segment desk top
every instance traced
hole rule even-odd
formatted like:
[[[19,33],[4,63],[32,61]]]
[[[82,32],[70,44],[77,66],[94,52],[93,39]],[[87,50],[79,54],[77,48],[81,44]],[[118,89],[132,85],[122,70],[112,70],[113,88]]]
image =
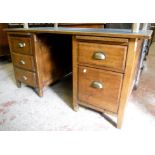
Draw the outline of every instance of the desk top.
[[[149,30],[145,31],[141,30],[137,33],[131,31],[133,30],[125,29],[118,29],[96,28],[64,28],[60,27],[56,28],[50,27],[39,27],[35,28],[11,28],[5,29],[5,31],[10,32],[21,32],[27,33],[45,33],[62,34],[80,35],[98,36],[109,37],[130,38],[139,38],[150,39],[152,34],[152,30]]]

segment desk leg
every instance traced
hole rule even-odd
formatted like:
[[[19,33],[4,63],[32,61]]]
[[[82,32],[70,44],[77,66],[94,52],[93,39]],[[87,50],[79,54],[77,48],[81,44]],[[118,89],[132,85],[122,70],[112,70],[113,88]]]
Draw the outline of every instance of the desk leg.
[[[123,120],[125,107],[132,90],[132,84],[135,74],[134,75],[134,70],[136,62],[135,59],[136,61],[136,54],[139,54],[137,53],[141,51],[139,51],[135,50],[136,45],[137,39],[130,39],[128,47],[128,51],[127,56],[125,72],[124,79],[122,84],[122,88],[121,93],[119,106],[118,113],[117,124],[117,128],[121,128]]]
[[[123,114],[118,114],[117,122],[116,127],[119,129],[121,129],[123,120],[123,116],[124,112]]]
[[[78,103],[75,107],[75,105],[73,105],[73,110],[77,112],[78,112],[79,108]]]
[[[73,107],[74,111],[78,111],[79,107],[77,101],[78,103],[77,98],[77,92],[78,94],[77,89],[77,67],[73,67]]]
[[[37,93],[39,96],[40,97],[44,96],[43,95],[43,89],[41,88],[36,88]]]
[[[21,88],[21,82],[17,80],[16,81],[17,87],[20,88]]]
[[[72,60],[73,64],[72,68],[73,78],[73,107],[74,111],[78,111],[78,106],[79,108],[77,100],[78,88],[78,72],[77,57],[78,47],[77,42],[75,36],[73,36],[72,41],[73,46],[71,47],[73,47],[72,52]]]

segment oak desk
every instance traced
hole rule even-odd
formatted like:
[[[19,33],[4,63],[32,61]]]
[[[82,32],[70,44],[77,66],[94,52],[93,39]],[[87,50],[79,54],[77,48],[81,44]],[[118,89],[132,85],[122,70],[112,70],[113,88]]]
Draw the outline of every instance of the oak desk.
[[[139,31],[139,33],[132,33],[131,30],[113,29],[78,28],[45,28],[32,28],[26,29],[22,28],[12,29],[7,29],[9,44],[13,62],[15,75],[18,87],[20,87],[21,83],[22,82],[35,88],[38,92],[39,96],[43,96],[43,88],[48,85],[58,80],[68,73],[72,71],[73,79],[73,106],[74,110],[78,111],[78,105],[83,105],[101,112],[109,112],[117,115],[117,120],[116,127],[121,128],[125,105],[132,90],[136,73],[142,45],[144,39],[150,39],[152,31]]]

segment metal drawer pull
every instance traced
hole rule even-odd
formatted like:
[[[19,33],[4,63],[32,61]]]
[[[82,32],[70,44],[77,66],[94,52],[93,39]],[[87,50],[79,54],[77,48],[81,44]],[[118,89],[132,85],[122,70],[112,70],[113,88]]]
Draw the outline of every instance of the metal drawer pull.
[[[23,60],[21,60],[20,63],[24,65],[25,65],[25,61]]]
[[[104,53],[102,52],[95,52],[93,56],[94,59],[99,60],[105,60],[106,57]]]
[[[102,89],[103,88],[103,84],[97,81],[93,81],[91,85],[91,87],[98,89]]]
[[[19,42],[18,45],[21,49],[22,48],[26,46],[26,44],[25,43]]]
[[[23,79],[25,80],[29,79],[25,76],[23,76]]]

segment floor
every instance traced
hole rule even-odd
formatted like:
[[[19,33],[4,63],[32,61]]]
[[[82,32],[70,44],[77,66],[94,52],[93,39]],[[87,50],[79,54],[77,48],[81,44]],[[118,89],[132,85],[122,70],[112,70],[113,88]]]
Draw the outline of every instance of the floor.
[[[96,131],[117,130],[114,126],[105,119],[102,114],[80,106],[79,112],[74,112],[71,107],[72,99],[72,87],[70,82],[71,78],[67,78],[60,82],[56,84],[45,89],[44,93],[44,97],[41,98],[37,96],[33,89],[22,84],[22,88],[17,88],[15,82],[12,64],[1,60],[0,63],[0,130],[7,130],[5,131],[13,130],[24,131],[28,130],[33,130],[60,131]],[[121,130],[127,131],[132,130],[150,129],[150,128],[155,130],[155,65],[155,43],[152,43],[150,50],[149,55],[145,64],[145,68],[142,74],[140,84],[137,90],[132,92],[127,105],[125,113],[124,122]]]

